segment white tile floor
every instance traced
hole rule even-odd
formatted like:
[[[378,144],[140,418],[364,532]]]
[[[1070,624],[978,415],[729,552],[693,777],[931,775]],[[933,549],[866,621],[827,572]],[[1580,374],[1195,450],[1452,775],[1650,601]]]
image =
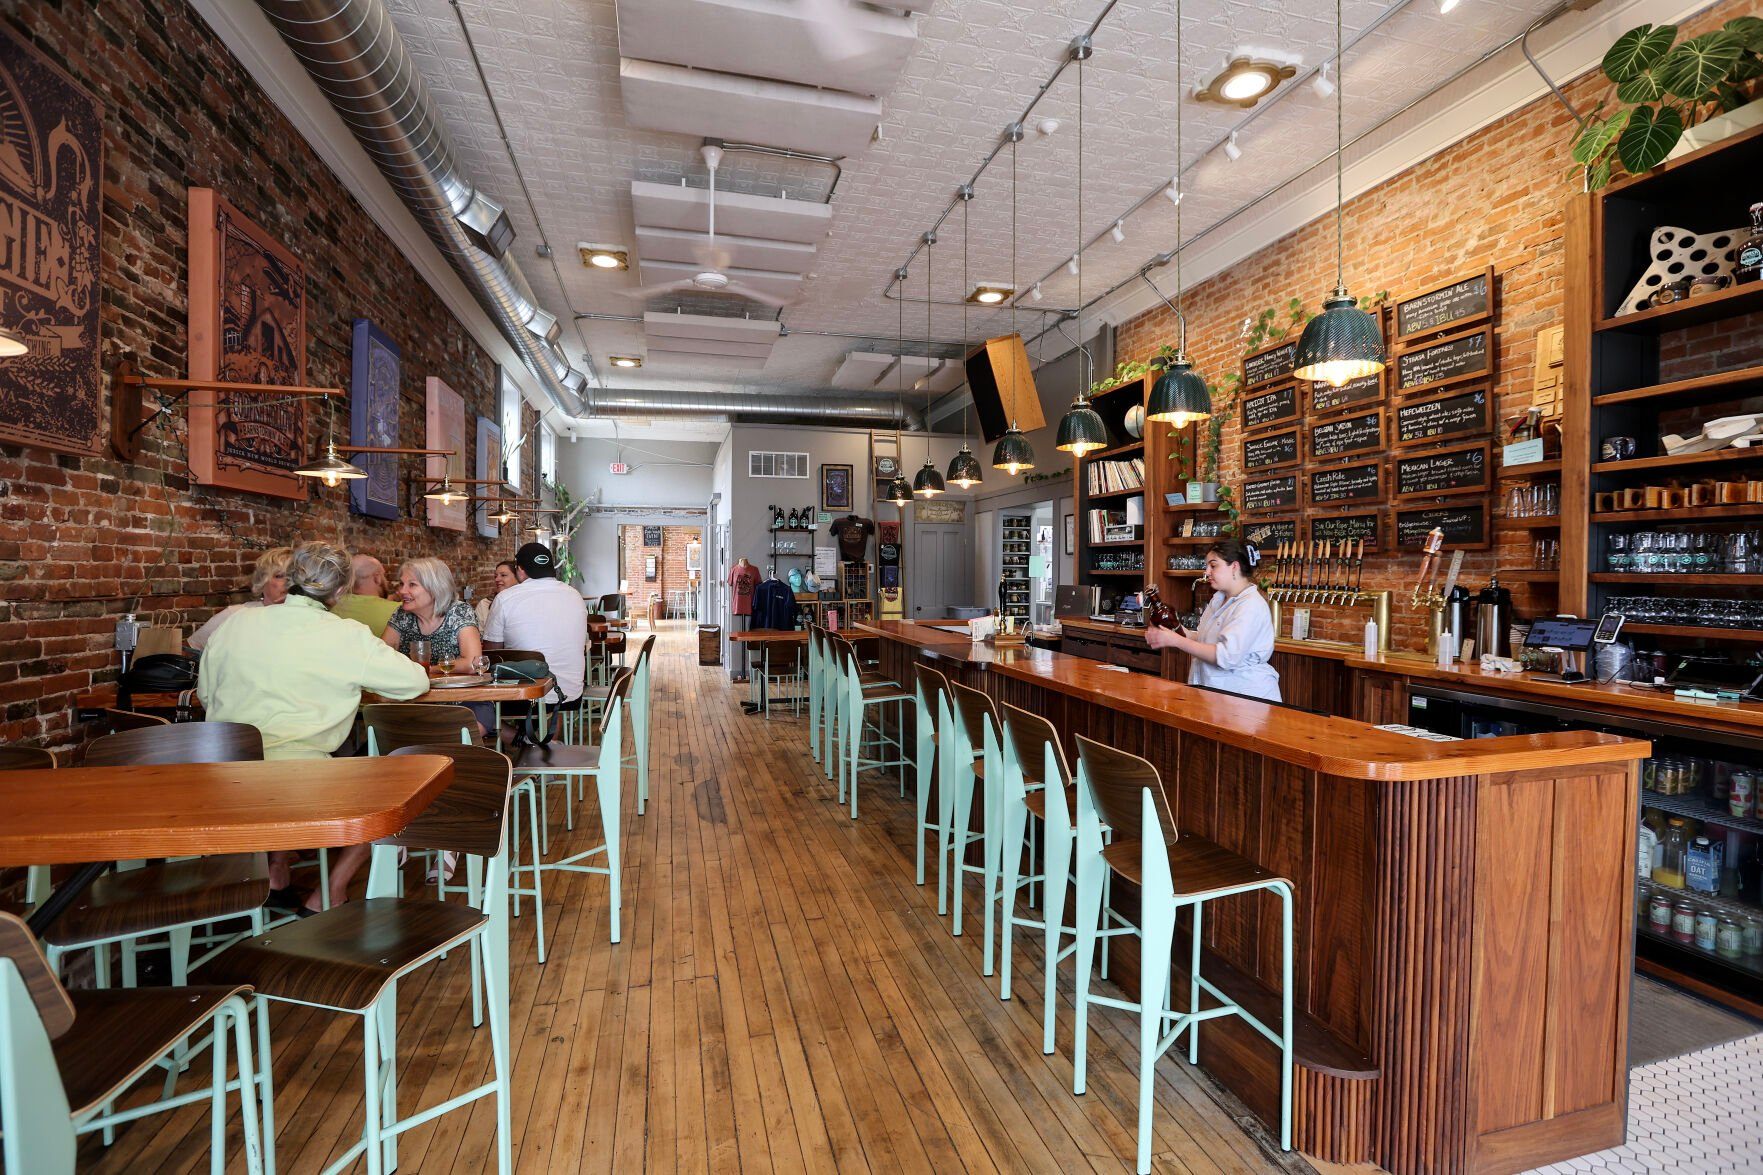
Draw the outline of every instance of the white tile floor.
[[[1763,1102],[1763,1033],[1637,1068],[1631,1072],[1628,1141],[1622,1146],[1539,1169],[1531,1175],[1565,1175],[1582,1172],[1620,1173],[1668,1172],[1699,1175],[1704,1172],[1763,1172],[1763,1116],[1757,1109]]]

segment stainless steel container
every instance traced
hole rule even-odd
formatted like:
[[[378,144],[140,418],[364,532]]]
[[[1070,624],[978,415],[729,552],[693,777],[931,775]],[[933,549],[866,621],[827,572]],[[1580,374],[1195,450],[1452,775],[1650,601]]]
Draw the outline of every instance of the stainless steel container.
[[[1510,591],[1498,584],[1497,573],[1477,596],[1476,641],[1477,655],[1490,654],[1504,657],[1511,656],[1510,629],[1515,615]]]

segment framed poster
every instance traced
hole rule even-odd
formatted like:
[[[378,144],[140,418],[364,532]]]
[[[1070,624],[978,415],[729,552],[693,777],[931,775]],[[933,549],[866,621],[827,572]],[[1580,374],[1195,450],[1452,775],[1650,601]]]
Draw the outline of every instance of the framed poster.
[[[501,428],[488,417],[478,416],[476,423],[476,479],[488,481],[500,478],[503,460]],[[481,537],[500,538],[500,524],[492,519],[493,509],[489,501],[469,503],[468,511],[476,523],[476,530]],[[496,484],[471,487],[477,494],[488,497],[489,491],[497,489]]]
[[[353,322],[350,397],[350,444],[358,446],[395,447],[399,445],[399,393],[402,357],[396,344],[368,319],[357,319]],[[367,478],[349,481],[351,510],[356,514],[385,519],[397,519],[401,514],[398,481],[398,456],[391,454],[356,454],[350,460],[368,474]]]
[[[854,468],[851,464],[823,464],[821,466],[821,510],[854,510],[852,489]]]
[[[303,265],[291,252],[212,189],[192,187],[189,191],[189,378],[251,383],[306,385],[306,306]],[[304,397],[195,391],[189,396],[189,464],[199,483],[294,499],[306,499],[308,480],[292,473],[306,458]]]
[[[425,458],[425,476],[436,484],[445,476],[461,480],[466,479],[464,399],[438,377],[431,376],[426,379],[425,417],[426,423],[426,448],[451,450],[451,456],[429,456]],[[467,506],[465,502],[446,503],[426,500],[428,526],[462,532],[466,530]]]
[[[0,221],[5,224],[5,247],[0,247],[0,322],[24,340],[28,353],[0,362],[0,440],[82,455],[96,455],[104,447],[99,365],[100,182],[102,175],[103,109],[98,100],[27,45],[8,35],[0,35]]]
[[[1075,556],[1075,551],[1074,534],[1075,536],[1074,514],[1068,513],[1064,515],[1064,555],[1069,556]]]

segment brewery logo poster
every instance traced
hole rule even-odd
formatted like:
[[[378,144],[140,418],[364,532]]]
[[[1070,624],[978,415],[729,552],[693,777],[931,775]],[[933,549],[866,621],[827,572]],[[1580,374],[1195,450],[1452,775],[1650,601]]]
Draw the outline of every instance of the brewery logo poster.
[[[0,324],[27,348],[24,354],[0,359],[0,439],[75,454],[97,454],[103,446],[99,362],[99,256],[102,107],[98,101],[34,50],[9,35],[0,35]]]

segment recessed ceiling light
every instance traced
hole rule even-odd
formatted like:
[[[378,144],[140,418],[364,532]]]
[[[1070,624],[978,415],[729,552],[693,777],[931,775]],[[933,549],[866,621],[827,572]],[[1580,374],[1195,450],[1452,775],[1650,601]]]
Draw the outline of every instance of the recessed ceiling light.
[[[1204,87],[1196,92],[1196,100],[1237,106],[1245,109],[1253,106],[1285,80],[1295,75],[1295,66],[1240,55],[1234,59]]]
[[[606,270],[627,270],[629,266],[629,252],[626,247],[615,245],[598,245],[582,242],[577,245],[582,264],[591,268]]]
[[[965,297],[967,302],[985,305],[997,305],[1007,300],[1015,292],[1012,286],[1002,283],[981,282]]]
[[[609,360],[614,367],[628,369],[640,368],[643,364],[643,358],[636,356],[612,355]]]

